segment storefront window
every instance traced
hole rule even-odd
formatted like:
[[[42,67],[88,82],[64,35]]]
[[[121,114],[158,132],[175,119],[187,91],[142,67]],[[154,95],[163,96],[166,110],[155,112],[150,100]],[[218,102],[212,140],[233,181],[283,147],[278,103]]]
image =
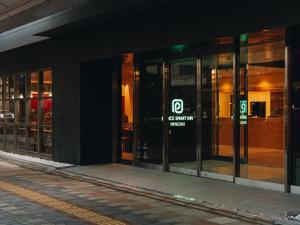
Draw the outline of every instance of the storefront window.
[[[48,69],[47,70],[28,73],[23,73],[1,77],[0,82],[0,144],[6,149],[11,149],[35,152],[38,153],[52,154],[52,71]]]

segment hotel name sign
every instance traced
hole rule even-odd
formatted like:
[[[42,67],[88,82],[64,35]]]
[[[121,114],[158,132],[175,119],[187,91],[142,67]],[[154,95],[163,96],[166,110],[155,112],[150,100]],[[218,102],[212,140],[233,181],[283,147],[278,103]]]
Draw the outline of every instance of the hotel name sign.
[[[171,103],[171,111],[173,115],[172,115],[168,117],[168,121],[170,122],[170,127],[182,127],[186,126],[186,122],[189,121],[193,121],[194,119],[195,118],[191,115],[182,115],[182,114],[184,110],[184,103],[182,99],[173,99]]]

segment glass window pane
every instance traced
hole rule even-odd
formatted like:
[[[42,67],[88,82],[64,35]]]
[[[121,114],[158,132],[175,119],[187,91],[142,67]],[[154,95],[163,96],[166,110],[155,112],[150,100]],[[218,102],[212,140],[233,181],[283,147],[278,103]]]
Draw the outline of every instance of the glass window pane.
[[[182,59],[171,64],[170,77],[171,84],[170,89],[170,100],[169,105],[170,111],[170,115],[168,119],[171,132],[170,137],[169,158],[171,171],[179,172],[183,171],[196,176],[197,163],[196,142],[196,64],[196,59]]]
[[[7,126],[6,131],[6,147],[11,148],[15,148],[15,127],[13,126]]]
[[[46,70],[44,71],[43,72],[43,82],[42,87],[43,93],[43,97],[52,97],[52,71],[50,70]]]
[[[38,98],[38,86],[39,76],[39,72],[31,72],[28,76],[28,90],[29,92],[27,93],[29,98]]]
[[[17,129],[17,149],[25,149],[26,142],[25,139],[25,126],[18,126]]]
[[[11,101],[6,101],[5,104],[5,110],[4,115],[5,113],[4,117],[5,115],[5,121],[9,123],[14,123],[15,119],[14,106],[15,105],[13,100],[9,100]]]
[[[131,161],[133,158],[133,54],[123,54],[122,71],[122,86],[121,88],[122,94],[121,112],[122,116],[121,127],[122,128],[121,133],[121,159]]]
[[[42,130],[41,139],[42,139],[41,142],[41,151],[40,151],[41,153],[50,154],[52,153],[52,127],[44,127],[44,128],[40,130]]]
[[[5,116],[4,110],[4,106],[3,101],[0,101],[0,122],[4,122]]]
[[[8,89],[9,99],[14,99],[15,97],[14,93],[15,95],[14,80],[14,76],[9,76],[8,81]]]
[[[207,56],[203,57],[202,70],[202,97],[201,101],[202,107],[202,150],[202,161],[203,171],[211,172],[226,175],[233,175],[233,129],[232,110],[233,88],[233,53],[223,53],[217,55]]]
[[[42,114],[42,124],[45,125],[52,125],[52,99],[45,99],[41,101],[42,109],[41,107]]]
[[[36,126],[28,126],[27,130],[28,134],[28,144],[27,148],[29,152],[30,151],[38,152],[38,130]]]
[[[275,41],[241,47],[241,68],[243,69],[241,82],[241,93],[245,94],[245,98],[241,95],[244,99],[247,105],[247,125],[241,129],[241,142],[242,146],[240,154],[241,162],[240,167],[241,177],[245,178],[278,183],[284,183],[284,178],[285,174],[284,169],[284,94],[285,72],[285,46],[284,41]],[[256,33],[257,39],[264,35],[264,32]]]
[[[38,100],[36,99],[31,99],[33,100],[28,100],[28,106],[27,104],[28,112],[28,123],[33,125],[37,125],[38,121]]]
[[[0,78],[0,99],[3,99],[4,97],[4,91],[3,86],[4,88],[4,82],[3,78]]]
[[[163,92],[162,58],[155,58],[143,61],[140,66],[140,92],[139,111],[140,109],[139,118],[139,132],[140,136],[139,139],[138,152],[137,156],[139,161],[148,163],[157,164],[162,164],[162,155],[163,137],[162,114]]]
[[[3,147],[4,145],[4,125],[2,124],[0,124],[0,146]]]
[[[16,89],[15,98],[23,99],[25,96],[25,82],[26,74],[20,74],[16,75]]]
[[[15,104],[16,104],[16,122],[19,123],[25,123],[25,100],[17,100]]]

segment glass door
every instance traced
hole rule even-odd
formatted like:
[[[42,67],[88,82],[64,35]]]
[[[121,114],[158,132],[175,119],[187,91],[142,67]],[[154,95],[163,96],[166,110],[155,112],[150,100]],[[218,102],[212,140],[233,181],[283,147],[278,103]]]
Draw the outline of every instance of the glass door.
[[[193,175],[197,175],[197,161],[196,138],[196,59],[192,58],[186,58],[170,62],[170,93],[169,104],[170,114],[168,119],[169,125],[169,165],[170,171]]]
[[[221,54],[211,55],[202,57],[202,79],[201,83],[202,97],[201,101],[202,113],[201,134],[202,144],[201,148],[202,152],[201,156],[202,160],[202,170],[201,175],[203,176],[232,181],[233,169],[233,106],[233,53],[223,53]]]

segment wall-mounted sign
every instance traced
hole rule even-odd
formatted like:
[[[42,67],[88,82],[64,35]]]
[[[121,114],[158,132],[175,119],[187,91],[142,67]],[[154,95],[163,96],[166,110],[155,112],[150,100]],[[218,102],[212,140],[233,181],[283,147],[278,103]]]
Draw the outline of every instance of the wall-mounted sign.
[[[247,124],[247,100],[240,100],[240,124],[245,124],[243,125]]]

